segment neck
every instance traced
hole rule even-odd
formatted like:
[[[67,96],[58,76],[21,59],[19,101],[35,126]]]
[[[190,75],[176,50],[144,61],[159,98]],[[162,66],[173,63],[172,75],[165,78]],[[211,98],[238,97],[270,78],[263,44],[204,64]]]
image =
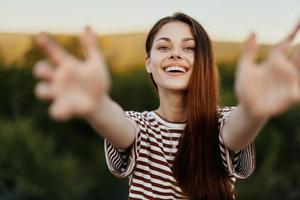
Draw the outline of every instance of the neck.
[[[184,108],[183,101],[184,98],[182,97],[184,96],[183,92],[177,92],[163,91],[159,91],[160,106],[159,107],[156,111],[159,115],[168,121],[173,122],[182,122],[186,121],[186,112]]]

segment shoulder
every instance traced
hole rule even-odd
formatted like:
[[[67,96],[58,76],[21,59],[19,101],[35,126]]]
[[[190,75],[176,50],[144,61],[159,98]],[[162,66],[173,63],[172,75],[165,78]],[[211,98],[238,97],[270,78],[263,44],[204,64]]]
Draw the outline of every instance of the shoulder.
[[[224,107],[219,107],[217,113],[218,111],[218,115],[219,121],[226,121],[228,118],[230,114],[236,107],[234,106],[226,106]]]
[[[150,111],[137,112],[138,111],[125,111],[125,116],[131,120],[137,123],[138,124],[148,124],[149,119]]]
[[[226,113],[230,112],[236,108],[236,106],[222,106],[224,107],[219,107],[218,109],[218,113],[223,114],[221,113]]]
[[[125,111],[125,113],[126,117],[131,118],[145,118],[149,115],[149,111],[137,112],[139,111]]]

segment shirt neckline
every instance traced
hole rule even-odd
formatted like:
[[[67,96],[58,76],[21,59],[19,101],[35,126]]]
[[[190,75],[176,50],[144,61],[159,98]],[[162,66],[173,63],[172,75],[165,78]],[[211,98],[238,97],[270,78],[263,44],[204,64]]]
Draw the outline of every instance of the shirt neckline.
[[[168,121],[162,117],[157,113],[155,111],[151,111],[150,114],[158,121],[164,125],[171,128],[182,129],[184,129],[186,125],[186,122],[172,122]]]

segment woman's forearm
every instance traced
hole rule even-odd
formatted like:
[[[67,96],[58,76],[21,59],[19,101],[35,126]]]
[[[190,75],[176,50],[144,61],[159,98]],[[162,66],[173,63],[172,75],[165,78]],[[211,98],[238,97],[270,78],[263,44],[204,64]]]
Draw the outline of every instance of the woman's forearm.
[[[258,134],[261,129],[268,119],[267,117],[261,118],[253,116],[241,105],[239,105],[232,111],[226,124],[225,124],[221,133],[226,147],[233,151],[239,150],[245,147],[253,141]]]
[[[107,96],[103,97],[101,101],[95,110],[86,117],[86,119],[92,126],[96,130],[98,134],[107,139],[111,144],[117,148],[122,149],[126,149],[131,146],[135,138],[135,128],[133,125],[126,117],[123,109],[107,95]]]

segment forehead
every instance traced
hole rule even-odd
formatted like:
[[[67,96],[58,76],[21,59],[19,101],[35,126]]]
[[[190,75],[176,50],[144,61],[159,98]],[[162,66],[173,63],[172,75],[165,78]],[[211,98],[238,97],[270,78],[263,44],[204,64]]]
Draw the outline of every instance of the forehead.
[[[170,22],[162,26],[161,28],[156,35],[154,41],[162,37],[166,37],[172,39],[173,39],[192,38],[194,38],[193,37],[190,26],[188,24],[178,21],[172,21],[174,22]]]

